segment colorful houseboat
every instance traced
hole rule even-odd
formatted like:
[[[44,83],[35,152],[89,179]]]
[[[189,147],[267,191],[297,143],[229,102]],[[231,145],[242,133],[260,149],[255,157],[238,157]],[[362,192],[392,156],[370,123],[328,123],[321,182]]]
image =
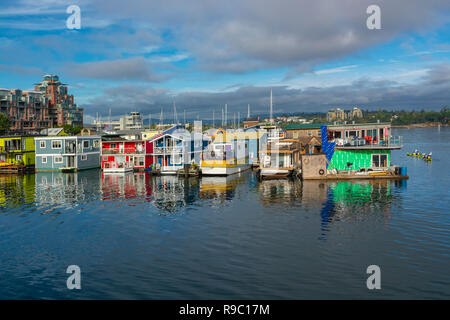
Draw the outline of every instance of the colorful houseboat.
[[[327,141],[335,144],[333,156],[330,163],[331,168],[341,171],[386,171],[391,165],[391,151],[401,149],[402,145],[402,137],[393,137],[391,134],[391,127],[390,123],[374,123],[370,124],[355,124],[333,125],[328,126],[327,131]]]
[[[218,129],[214,136],[213,141],[202,154],[201,169],[202,175],[229,175],[245,171],[251,168],[249,160],[249,142],[240,133],[230,132],[229,133],[222,129]]]
[[[104,173],[121,173],[135,170],[138,171],[142,171],[152,166],[153,162],[153,158],[151,154],[153,150],[153,143],[147,140],[127,140],[117,136],[104,136],[102,140],[101,153],[101,167]]]
[[[150,141],[153,145],[153,150],[151,153],[152,160],[155,165],[160,168],[162,174],[176,174],[178,170],[182,169],[185,164],[191,164],[193,163],[200,164],[202,151],[207,147],[210,140],[200,132],[190,132],[183,127],[185,126],[178,125],[166,130],[160,134],[155,135]]]
[[[29,171],[34,170],[35,164],[35,152],[34,137],[30,136],[11,136],[7,137],[0,137],[0,173],[9,173]]]
[[[34,142],[36,153],[36,171],[61,171],[66,172],[97,168],[100,168],[100,148],[101,140],[100,136],[53,136],[51,137],[38,137],[34,138]]]
[[[284,139],[280,140],[274,140],[271,142],[267,143],[261,153],[262,163],[260,164],[259,171],[260,176],[264,179],[277,178],[283,178],[292,174],[295,168],[295,165],[298,164],[300,155],[300,144],[298,140],[294,139]]]

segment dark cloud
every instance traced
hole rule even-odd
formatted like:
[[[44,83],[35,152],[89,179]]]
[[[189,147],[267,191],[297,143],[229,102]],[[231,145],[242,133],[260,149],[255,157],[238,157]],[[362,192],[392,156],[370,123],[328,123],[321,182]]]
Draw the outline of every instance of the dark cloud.
[[[330,87],[310,87],[303,89],[296,89],[285,86],[273,87],[274,107],[274,112],[282,113],[325,111],[331,108],[339,107],[348,108],[355,106],[365,109],[376,109],[380,108],[393,109],[437,109],[450,105],[450,93],[449,64],[443,64],[431,68],[419,83],[406,85],[394,82],[390,80],[382,81],[363,78],[348,85],[338,85]],[[172,105],[175,100],[180,115],[184,109],[189,117],[199,116],[210,120],[214,109],[217,120],[224,105],[228,103],[229,119],[235,113],[240,112],[242,118],[247,112],[247,104],[251,105],[252,114],[267,114],[269,110],[269,96],[271,88],[250,86],[240,87],[233,91],[221,92],[186,92],[175,94],[169,90],[152,88],[141,86],[127,85],[104,90],[103,96],[90,101],[85,107],[86,113],[94,115],[98,112],[106,116],[110,107],[113,115],[122,115],[134,110],[140,111],[144,114],[152,113],[154,118],[163,107],[166,116],[172,119]]]
[[[69,70],[79,77],[83,77],[95,79],[120,80],[135,80],[149,82],[159,82],[168,78],[168,76],[159,74],[152,70],[145,58],[141,57],[132,57],[132,58],[108,61],[90,62],[75,65],[70,63]]]
[[[311,1],[288,0],[272,1],[268,0],[228,1],[196,1],[170,0],[161,2],[129,0],[125,2],[118,0],[96,1],[96,6],[112,18],[131,17],[138,20],[146,21],[155,28],[166,28],[172,24],[171,33],[178,46],[194,55],[199,68],[215,72],[242,73],[255,70],[279,67],[289,67],[289,76],[312,70],[314,66],[322,62],[340,58],[388,41],[405,32],[422,32],[442,25],[448,21],[449,1],[435,1],[412,0],[407,2],[386,0],[336,1],[325,0]],[[368,30],[366,26],[366,8],[374,3],[381,7],[382,30]]]

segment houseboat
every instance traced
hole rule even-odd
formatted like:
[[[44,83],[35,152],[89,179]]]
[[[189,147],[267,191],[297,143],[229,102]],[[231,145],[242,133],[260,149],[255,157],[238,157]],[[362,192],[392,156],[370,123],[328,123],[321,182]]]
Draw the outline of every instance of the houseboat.
[[[283,139],[279,140],[274,140],[266,144],[265,148],[261,153],[262,162],[259,168],[259,174],[262,179],[271,179],[284,178],[290,176],[294,171],[299,162],[300,154],[300,144],[298,140],[294,139]]]
[[[302,158],[301,170],[303,179],[355,179],[392,178],[407,179],[406,168],[397,167],[392,165],[391,160],[391,151],[402,149],[402,137],[395,137],[391,135],[391,127],[390,123],[378,123],[368,124],[337,124],[326,126],[322,126],[322,135],[321,133],[323,154],[311,155]]]
[[[153,149],[151,153],[152,160],[156,167],[160,168],[161,174],[177,174],[178,170],[183,169],[184,164],[200,164],[202,151],[207,147],[210,140],[199,129],[199,132],[190,132],[180,125],[170,128],[161,133],[154,136],[150,141],[153,145]]]
[[[16,173],[20,172],[33,171],[35,166],[35,152],[34,137],[30,136],[10,136],[6,137],[0,137],[0,173]]]
[[[201,169],[202,175],[230,175],[245,171],[251,168],[249,161],[249,145],[248,140],[244,138],[235,132],[228,133],[222,129],[218,129],[214,136],[214,140],[202,154]]]
[[[34,138],[36,154],[36,171],[54,171],[71,172],[88,169],[100,168],[100,152],[101,136],[52,136],[50,137],[38,137]]]
[[[147,168],[151,167],[153,163],[153,159],[151,155],[153,148],[153,143],[148,140],[128,140],[116,135],[110,135],[102,137],[101,156],[101,167],[104,173],[122,173],[134,171],[143,171]]]

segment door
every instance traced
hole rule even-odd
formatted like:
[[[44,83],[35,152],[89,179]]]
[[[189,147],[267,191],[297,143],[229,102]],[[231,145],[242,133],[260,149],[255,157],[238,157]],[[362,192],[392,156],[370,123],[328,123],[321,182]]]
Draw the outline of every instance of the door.
[[[75,167],[75,157],[73,156],[68,156],[67,166],[69,167],[73,167],[71,168]]]

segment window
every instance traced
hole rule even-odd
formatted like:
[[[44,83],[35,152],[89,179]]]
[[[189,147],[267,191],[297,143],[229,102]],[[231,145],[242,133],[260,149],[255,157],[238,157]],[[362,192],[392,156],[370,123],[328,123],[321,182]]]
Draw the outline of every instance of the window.
[[[94,140],[93,145],[93,146],[97,148],[98,146],[99,148],[99,143],[100,145],[99,140]]]
[[[54,159],[54,163],[63,163],[63,157],[59,156],[55,156]]]
[[[42,162],[43,163],[47,163],[47,157],[46,156],[42,156],[41,160],[42,159],[41,163]]]
[[[375,167],[387,167],[387,154],[373,154],[372,157],[372,166]]]
[[[41,149],[46,148],[46,141],[42,141],[44,140],[40,141],[40,147]]]
[[[83,148],[89,148],[89,140],[85,140],[84,142],[83,140]]]
[[[173,154],[172,160],[172,164],[181,164],[181,156],[178,154]]]
[[[60,140],[53,140],[52,143],[52,149],[61,149],[62,145],[62,141]]]
[[[81,160],[83,160],[83,161],[87,160],[87,155],[81,155]]]
[[[20,162],[21,160],[22,162],[22,155],[16,155],[16,161]]]
[[[111,149],[115,149],[117,147],[116,143],[111,143],[110,146]]]
[[[103,156],[103,161],[108,161],[108,157],[107,156]]]
[[[145,162],[144,164],[144,157],[139,157],[139,166],[144,166]]]

